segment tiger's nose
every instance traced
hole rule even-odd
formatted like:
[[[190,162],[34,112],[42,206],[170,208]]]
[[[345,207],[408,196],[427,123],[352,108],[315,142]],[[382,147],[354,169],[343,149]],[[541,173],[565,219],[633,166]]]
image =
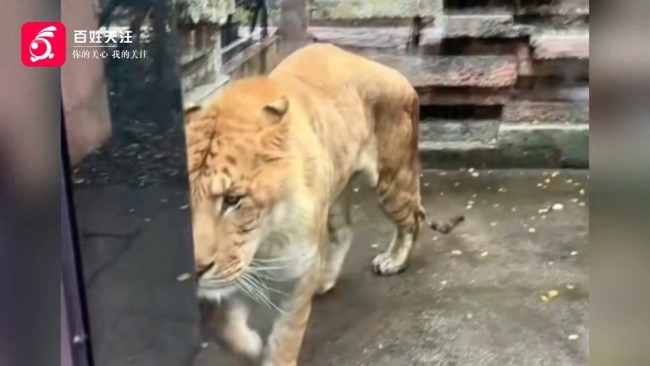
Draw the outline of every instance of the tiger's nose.
[[[197,263],[195,268],[196,276],[197,279],[201,278],[203,275],[215,266],[215,261],[208,261],[210,262],[202,263]]]

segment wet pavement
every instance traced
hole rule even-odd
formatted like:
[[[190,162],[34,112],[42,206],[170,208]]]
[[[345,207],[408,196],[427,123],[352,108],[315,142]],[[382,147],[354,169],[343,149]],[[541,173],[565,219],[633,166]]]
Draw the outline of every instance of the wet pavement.
[[[529,171],[482,171],[452,172],[427,171],[422,178],[423,204],[432,215],[446,216],[464,212],[467,220],[451,234],[445,236],[423,229],[409,268],[402,275],[382,278],[371,274],[370,262],[389,242],[392,227],[378,210],[373,193],[362,186],[354,195],[355,239],[338,285],[332,293],[316,299],[299,364],[310,366],[430,366],[588,365],[589,355],[588,307],[589,279],[587,266],[588,244],[588,171]],[[196,366],[237,365],[214,344],[209,344],[198,357]],[[269,311],[256,308],[254,324],[266,333],[271,319]]]

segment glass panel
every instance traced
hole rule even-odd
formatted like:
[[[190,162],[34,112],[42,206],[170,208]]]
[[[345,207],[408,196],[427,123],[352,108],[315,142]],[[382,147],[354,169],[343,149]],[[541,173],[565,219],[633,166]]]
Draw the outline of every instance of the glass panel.
[[[66,126],[73,165],[73,195],[80,240],[83,270],[89,309],[92,348],[96,366],[134,366],[191,365],[199,347],[198,310],[193,282],[181,275],[192,271],[191,219],[188,207],[188,190],[177,51],[171,1],[133,1],[103,0],[96,4],[89,0],[67,0],[62,4],[73,50],[63,71],[63,89]]]
[[[220,115],[210,121],[212,110],[193,120],[208,123],[202,142],[212,148],[201,161],[211,161],[206,183],[235,182],[218,204],[225,214],[242,208],[241,192],[269,192],[251,183],[260,163],[234,165],[259,146],[283,141],[292,146],[314,146],[320,158],[304,161],[315,175],[335,169],[336,179],[319,179],[277,190],[303,193],[314,188],[351,195],[348,209],[330,216],[331,253],[331,275],[342,265],[335,290],[315,298],[297,364],[313,366],[338,364],[409,365],[439,363],[477,364],[476,353],[467,353],[467,340],[496,364],[531,364],[541,357],[552,358],[548,364],[583,364],[589,355],[582,341],[588,339],[588,278],[587,274],[589,113],[588,9],[579,4],[567,18],[564,7],[544,0],[515,3],[506,0],[369,2],[286,0],[279,2],[259,0],[99,0],[99,21],[118,38],[112,45],[78,44],[75,30],[96,29],[97,24],[67,22],[74,53],[63,71],[63,93],[74,172],[76,213],[79,220],[94,353],[97,365],[237,365],[225,348],[214,345],[224,326],[199,332],[200,312],[192,279],[191,222],[181,105],[203,105],[233,80],[270,71],[293,50],[314,40],[335,44],[349,55],[324,46],[294,57],[271,80],[222,99]],[[242,225],[235,244],[227,221],[206,240],[202,290],[213,298],[229,295],[214,312],[201,314],[221,326],[242,301],[250,310],[249,324],[266,342],[271,331],[296,327],[296,303],[287,302],[297,282],[282,270],[310,267],[302,250],[293,251],[283,226],[260,230],[259,240],[248,240],[260,222],[304,223],[303,217],[267,219],[292,203],[273,194],[276,205]],[[272,101],[267,85],[278,83],[289,102],[286,135],[272,122],[229,154],[233,136],[212,124],[275,120],[288,109],[280,97]],[[256,353],[259,339],[243,327],[243,314],[235,310],[233,319],[241,352]],[[247,257],[257,261],[241,267],[215,263],[211,256],[237,260],[236,248],[260,241]],[[556,339],[559,331],[573,346],[560,353],[552,343],[540,345],[538,339]],[[356,167],[367,167],[377,187],[352,179]],[[215,276],[219,269],[244,268],[233,281]],[[66,0],[64,5],[79,11],[86,5],[92,15],[91,0]],[[214,228],[214,203],[206,200],[206,225],[199,228]],[[272,183],[303,173],[273,170]],[[362,153],[340,159],[333,147]],[[425,227],[419,208],[427,209],[433,231]],[[314,237],[297,237],[297,244],[314,244]],[[548,317],[547,306],[555,306],[561,316]],[[460,215],[468,220],[452,232]],[[298,147],[286,155],[300,160]],[[282,338],[271,338],[273,347],[284,343]],[[422,169],[414,163],[418,146]],[[538,319],[548,319],[550,326],[540,326]],[[379,279],[371,274],[400,275]],[[299,123],[312,122],[313,131]],[[236,109],[243,96],[246,107]]]

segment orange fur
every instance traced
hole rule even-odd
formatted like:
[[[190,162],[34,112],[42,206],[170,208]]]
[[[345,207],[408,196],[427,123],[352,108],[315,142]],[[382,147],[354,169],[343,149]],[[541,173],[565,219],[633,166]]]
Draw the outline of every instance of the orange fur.
[[[262,358],[263,365],[284,366],[296,364],[314,293],[328,292],[334,285],[352,238],[347,201],[342,193],[353,174],[364,174],[377,190],[381,207],[396,226],[395,236],[388,250],[373,260],[374,272],[383,275],[396,274],[404,269],[424,214],[420,201],[418,147],[418,96],[406,78],[392,69],[327,44],[314,44],[297,51],[286,59],[267,76],[249,78],[234,82],[208,105],[188,115],[187,134],[196,263],[200,288],[219,294],[220,286],[242,284],[238,280],[250,273],[257,273],[258,259],[300,258],[284,264],[278,277],[298,279],[295,289],[285,305],[285,312],[277,319]],[[247,348],[233,344],[234,349]]]

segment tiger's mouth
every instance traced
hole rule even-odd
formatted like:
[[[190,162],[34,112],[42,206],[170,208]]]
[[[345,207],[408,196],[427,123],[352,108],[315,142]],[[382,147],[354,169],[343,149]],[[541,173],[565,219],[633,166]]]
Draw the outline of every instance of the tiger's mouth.
[[[232,270],[225,273],[216,273],[209,271],[203,273],[197,277],[197,291],[199,298],[214,302],[219,303],[236,293],[239,289],[239,278],[242,271]]]
[[[199,279],[198,283],[198,287],[208,290],[216,290],[225,289],[236,286],[237,282],[235,279],[225,280],[200,279]]]
[[[197,289],[197,293],[199,298],[218,303],[220,303],[225,299],[231,296],[237,292],[238,288],[235,281],[229,285],[224,285],[220,287],[208,286],[202,286],[200,283]]]
[[[235,286],[244,272],[244,266],[240,264],[231,265],[221,269],[214,262],[201,271],[196,273],[196,276],[199,287],[208,289],[217,290]]]
[[[227,289],[231,287],[236,287],[242,272],[241,270],[232,270],[225,273],[215,274],[205,274],[197,276],[198,278],[198,287],[208,290],[220,290]]]

